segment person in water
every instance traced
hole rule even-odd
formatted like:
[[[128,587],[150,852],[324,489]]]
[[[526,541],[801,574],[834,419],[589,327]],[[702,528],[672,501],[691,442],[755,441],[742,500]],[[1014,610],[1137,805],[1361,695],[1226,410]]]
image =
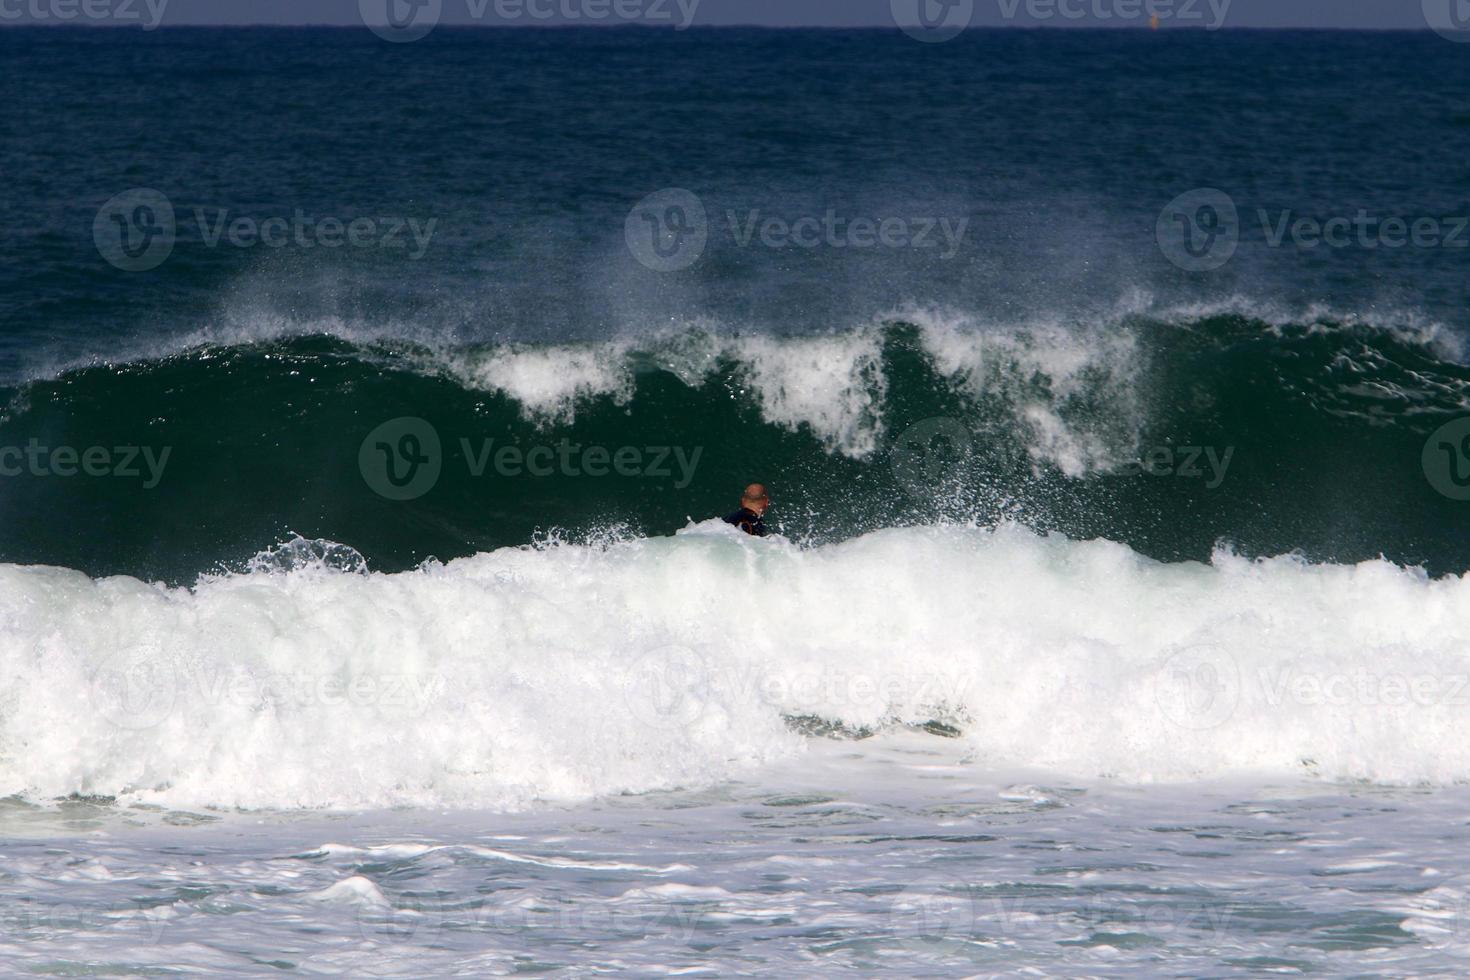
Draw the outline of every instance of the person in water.
[[[738,527],[747,534],[759,537],[767,536],[768,531],[763,522],[763,516],[770,504],[769,496],[763,484],[750,484],[743,493],[740,509],[723,518],[724,522]]]

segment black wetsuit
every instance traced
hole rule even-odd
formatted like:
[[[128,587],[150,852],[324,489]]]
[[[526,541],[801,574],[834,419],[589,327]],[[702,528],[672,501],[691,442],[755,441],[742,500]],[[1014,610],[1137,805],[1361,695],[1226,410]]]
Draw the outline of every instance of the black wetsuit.
[[[747,534],[759,537],[765,537],[768,533],[761,516],[747,508],[743,507],[741,509],[723,518],[724,522],[738,527]]]

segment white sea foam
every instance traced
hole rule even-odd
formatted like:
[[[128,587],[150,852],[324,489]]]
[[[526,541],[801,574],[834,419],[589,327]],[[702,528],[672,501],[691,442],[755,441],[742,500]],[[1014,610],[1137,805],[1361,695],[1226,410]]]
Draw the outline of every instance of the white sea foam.
[[[629,400],[633,392],[633,377],[625,344],[542,346],[538,347],[506,346],[468,352],[453,352],[441,356],[454,377],[469,388],[499,392],[517,402],[526,416],[537,421],[567,423],[574,421],[578,405],[596,397],[610,397],[620,404]]]
[[[856,458],[866,457],[878,448],[883,432],[883,414],[887,385],[882,366],[883,335],[879,328],[872,326],[851,333],[795,338],[753,336],[735,341],[730,344],[758,398],[765,421],[793,430],[805,425],[829,449]]]
[[[1115,323],[1105,327],[1040,320],[1020,323],[992,322],[953,312],[911,309],[899,315],[920,328],[921,343],[937,371],[966,396],[1009,410],[1015,433],[1021,435],[1035,464],[1052,464],[1068,476],[1079,477],[1110,469],[1134,457],[1147,418],[1140,395],[1145,366],[1133,330]]]
[[[511,400],[528,420],[545,425],[574,423],[578,412],[597,399],[628,403],[640,370],[665,370],[691,389],[704,386],[721,363],[730,364],[766,423],[809,433],[829,451],[856,459],[870,458],[888,443],[890,382],[883,365],[885,326],[900,321],[917,324],[923,349],[942,378],[958,395],[1001,411],[1038,470],[1049,465],[1074,478],[1104,473],[1135,459],[1148,421],[1149,359],[1139,334],[1142,320],[1188,327],[1208,318],[1233,315],[1256,321],[1272,332],[1292,325],[1319,332],[1372,327],[1451,361],[1465,361],[1464,345],[1457,333],[1419,313],[1390,309],[1358,313],[1321,306],[1293,307],[1242,298],[1168,305],[1136,290],[1108,308],[1081,315],[1011,319],[937,307],[904,306],[839,331],[803,336],[775,335],[754,327],[736,332],[705,318],[609,340],[542,344],[470,342],[458,332],[420,324],[332,316],[303,318],[239,303],[200,329],[124,343],[106,356],[92,353],[83,358],[56,351],[29,366],[24,379],[36,380],[90,364],[152,361],[199,348],[266,344],[296,337],[326,335],[356,345],[364,356],[406,370],[445,377],[471,390],[493,392]]]
[[[119,795],[145,801],[286,807],[422,804],[504,807],[717,781],[803,749],[787,718],[806,731],[939,722],[960,730],[977,764],[1156,782],[1240,772],[1301,773],[1332,778],[1446,783],[1470,778],[1470,579],[1435,579],[1382,562],[1318,567],[1289,557],[1255,562],[1220,553],[1211,565],[1154,563],[1117,544],[1041,537],[1020,528],[899,528],[812,550],[703,525],[673,538],[624,541],[607,547],[501,550],[405,574],[355,574],[319,567],[218,577],[187,591],[45,567],[0,566],[0,793],[47,799],[74,793]]]
[[[1417,310],[1397,308],[1376,308],[1365,311],[1342,309],[1326,303],[1292,304],[1235,296],[1230,298],[1189,303],[1151,304],[1139,308],[1136,312],[1162,322],[1191,325],[1203,320],[1223,316],[1233,316],[1259,322],[1277,331],[1290,326],[1305,327],[1311,332],[1328,334],[1343,329],[1365,328],[1383,331],[1403,343],[1426,348],[1442,359],[1464,363],[1466,352],[1464,339],[1449,326]]]
[[[579,406],[606,396],[621,404],[631,399],[636,360],[670,372],[688,387],[700,387],[722,358],[733,361],[764,421],[791,430],[806,429],[829,450],[859,459],[878,449],[883,432],[883,410],[887,384],[881,365],[883,334],[876,324],[851,333],[806,337],[777,337],[761,334],[725,338],[698,328],[679,333],[664,332],[635,344],[628,340],[591,345],[507,346],[434,352],[429,362],[469,388],[494,391],[515,400],[530,420],[548,423],[572,422]]]

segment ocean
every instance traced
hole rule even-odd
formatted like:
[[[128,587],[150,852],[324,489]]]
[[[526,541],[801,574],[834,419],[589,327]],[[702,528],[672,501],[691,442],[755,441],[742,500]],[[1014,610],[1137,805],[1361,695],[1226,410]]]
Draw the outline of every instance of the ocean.
[[[13,974],[698,975],[1460,976],[1469,953],[1470,577],[1470,49],[1432,32],[972,30],[935,44],[897,30],[439,28],[410,44],[361,28],[0,29],[0,626],[0,967]],[[753,480],[771,488],[765,540],[720,523]]]

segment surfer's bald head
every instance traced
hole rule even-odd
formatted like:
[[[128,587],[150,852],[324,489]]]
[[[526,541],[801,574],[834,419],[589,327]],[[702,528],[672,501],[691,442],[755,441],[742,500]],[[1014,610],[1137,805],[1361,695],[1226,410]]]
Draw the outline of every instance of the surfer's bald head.
[[[757,514],[763,514],[769,505],[769,496],[766,488],[763,484],[753,483],[746,487],[742,497],[742,505]]]

